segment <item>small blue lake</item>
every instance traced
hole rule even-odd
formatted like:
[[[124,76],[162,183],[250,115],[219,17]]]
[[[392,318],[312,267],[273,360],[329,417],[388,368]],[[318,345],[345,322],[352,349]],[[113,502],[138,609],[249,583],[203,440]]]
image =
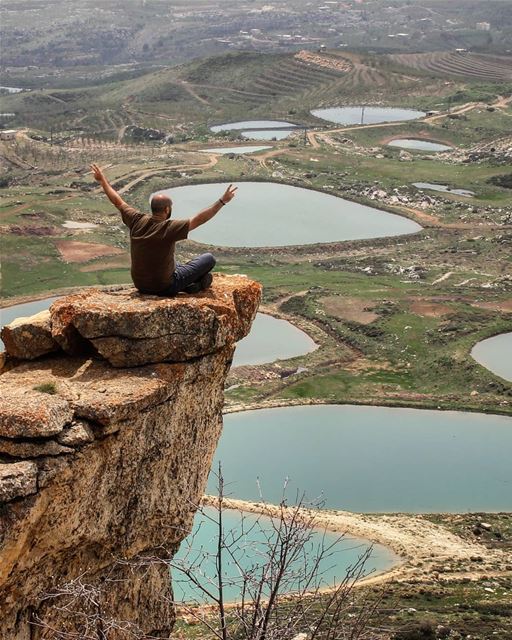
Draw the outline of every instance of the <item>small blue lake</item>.
[[[268,518],[247,513],[242,516],[239,511],[225,510],[223,516],[225,539],[227,543],[239,537],[233,559],[226,553],[224,557],[223,575],[228,583],[233,582],[224,592],[228,601],[234,601],[239,598],[242,584],[239,566],[248,571],[254,564],[263,565],[268,551],[267,538],[274,539],[272,521]],[[334,544],[333,553],[319,563],[319,586],[327,587],[340,582],[345,576],[347,571],[370,546],[369,541],[347,536],[340,540],[339,534],[319,530],[314,532],[305,546],[309,559],[307,566],[311,570],[314,558],[318,556],[321,548]],[[218,538],[218,530],[215,523],[211,519],[217,520],[217,511],[209,506],[204,514],[198,513],[195,518],[193,534],[184,541],[175,557],[175,562],[188,562],[197,557],[204,558],[202,569],[206,576],[212,577],[216,576],[215,555]],[[388,549],[380,545],[374,544],[372,554],[365,566],[364,575],[389,569],[397,562],[398,558]],[[190,583],[178,570],[174,569],[172,574],[175,599],[182,601],[190,601],[200,596]],[[292,580],[284,591],[289,592],[298,587],[297,580]],[[292,572],[301,572],[300,561],[291,566]],[[219,593],[214,585],[209,584],[214,594]]]
[[[471,351],[471,355],[477,362],[505,380],[512,381],[512,331],[486,339],[476,344]]]
[[[432,152],[442,152],[449,151],[453,149],[451,146],[435,142],[417,139],[396,139],[389,142],[388,146],[409,150],[414,150]]]
[[[270,363],[278,359],[283,360],[305,354],[315,350],[317,346],[310,336],[287,321],[262,313],[258,313],[248,336],[237,343],[232,366],[251,365]]]

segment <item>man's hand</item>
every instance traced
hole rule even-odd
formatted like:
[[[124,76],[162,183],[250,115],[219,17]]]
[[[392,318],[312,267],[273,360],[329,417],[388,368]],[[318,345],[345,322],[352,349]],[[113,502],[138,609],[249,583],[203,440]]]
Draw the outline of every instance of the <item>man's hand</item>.
[[[111,202],[119,209],[124,206],[127,206],[123,199],[120,196],[115,189],[112,188],[107,179],[98,165],[93,163],[90,167],[95,179],[100,183],[105,193]]]
[[[234,187],[232,186],[234,185],[230,184],[224,193],[221,199],[224,203],[228,203],[229,202],[234,198],[236,190],[238,189],[238,187]]]
[[[100,168],[97,164],[91,164],[90,167],[92,171],[94,177],[96,181],[102,183],[106,180],[105,176]]]
[[[209,207],[201,211],[189,220],[189,231],[191,231],[213,218],[223,206],[229,202],[234,198],[237,188],[230,184],[224,193],[222,197]]]

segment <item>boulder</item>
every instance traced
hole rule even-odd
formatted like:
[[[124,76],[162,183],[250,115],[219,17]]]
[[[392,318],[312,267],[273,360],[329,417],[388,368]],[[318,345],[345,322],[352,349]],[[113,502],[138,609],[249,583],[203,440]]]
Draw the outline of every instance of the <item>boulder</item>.
[[[18,318],[1,329],[1,337],[4,343],[6,351],[11,357],[22,359],[34,359],[55,351],[59,350],[59,344],[52,338],[51,327],[50,312],[46,310],[30,317],[24,317]]]
[[[25,497],[36,493],[37,489],[37,466],[32,462],[25,461],[21,462],[6,464],[0,464],[0,503],[4,503],[9,502],[17,498]]]
[[[75,355],[89,351],[100,355],[115,367],[130,367],[165,361],[181,362],[212,353],[243,338],[248,333],[261,297],[261,286],[243,276],[224,276],[216,273],[211,288],[197,295],[182,294],[169,298],[141,294],[133,288],[111,291],[92,289],[56,301],[50,309],[51,315],[52,336],[68,354]]]

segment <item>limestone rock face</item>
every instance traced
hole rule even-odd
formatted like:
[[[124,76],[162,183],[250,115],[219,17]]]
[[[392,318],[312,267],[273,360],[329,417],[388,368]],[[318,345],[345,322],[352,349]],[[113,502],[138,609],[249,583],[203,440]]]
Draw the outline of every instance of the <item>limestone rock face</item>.
[[[86,637],[84,625],[99,615],[115,620],[119,628],[109,632],[109,640],[143,637],[169,637],[175,617],[167,562],[191,528],[197,504],[202,496],[222,424],[223,388],[236,342],[248,332],[260,300],[260,286],[244,278],[217,277],[215,289],[207,294],[163,300],[145,296],[139,301],[131,289],[109,294],[91,291],[62,300],[51,312],[52,331],[62,346],[90,344],[105,338],[130,341],[126,351],[116,346],[116,368],[96,353],[71,356],[62,352],[26,362],[13,361],[0,377],[0,601],[0,639],[5,640],[40,640],[49,626],[70,637]],[[145,350],[134,348],[139,340],[148,341],[145,349],[153,363],[122,369],[120,363],[140,361]],[[170,353],[176,362],[153,362],[159,354],[167,360]],[[34,386],[51,392],[35,391]],[[110,356],[111,346],[103,351]]]

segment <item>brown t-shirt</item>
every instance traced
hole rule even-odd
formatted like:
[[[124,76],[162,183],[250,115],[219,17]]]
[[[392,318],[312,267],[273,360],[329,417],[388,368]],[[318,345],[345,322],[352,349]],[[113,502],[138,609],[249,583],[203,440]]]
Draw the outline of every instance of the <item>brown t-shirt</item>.
[[[189,219],[173,220],[156,220],[152,215],[144,214],[127,205],[120,208],[123,221],[130,231],[131,271],[132,279],[136,288],[145,293],[159,293],[170,286],[175,268],[175,262],[174,255],[176,242],[187,238],[189,229]]]

